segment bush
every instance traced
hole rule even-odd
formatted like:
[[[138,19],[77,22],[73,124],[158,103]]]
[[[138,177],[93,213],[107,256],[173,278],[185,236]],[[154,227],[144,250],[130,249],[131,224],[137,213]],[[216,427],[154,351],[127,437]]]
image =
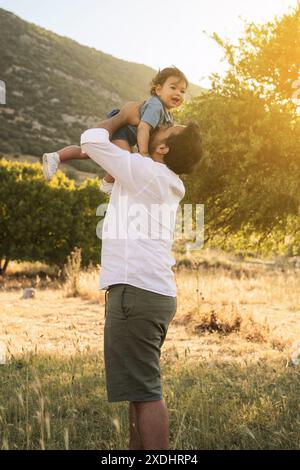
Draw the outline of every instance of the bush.
[[[67,297],[77,297],[79,294],[79,286],[81,266],[81,250],[76,247],[67,258],[67,262],[64,267],[64,276],[66,281],[65,286],[66,293]]]
[[[75,184],[60,171],[49,184],[45,182],[40,163],[35,164],[12,162],[0,160],[0,269],[5,260],[39,261],[62,266],[75,246],[82,249],[82,265],[87,265],[91,262],[95,264],[99,263],[101,244],[96,235],[97,218],[96,211],[98,205],[105,201],[106,196],[99,191],[99,180],[87,180],[80,186],[76,188]]]

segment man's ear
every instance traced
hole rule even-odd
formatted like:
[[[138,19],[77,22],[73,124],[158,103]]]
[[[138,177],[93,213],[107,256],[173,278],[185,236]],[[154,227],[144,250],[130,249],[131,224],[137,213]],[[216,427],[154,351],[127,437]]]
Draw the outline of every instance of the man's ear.
[[[161,155],[165,155],[169,152],[169,148],[166,144],[162,143],[163,144],[158,145],[156,149],[156,152]]]

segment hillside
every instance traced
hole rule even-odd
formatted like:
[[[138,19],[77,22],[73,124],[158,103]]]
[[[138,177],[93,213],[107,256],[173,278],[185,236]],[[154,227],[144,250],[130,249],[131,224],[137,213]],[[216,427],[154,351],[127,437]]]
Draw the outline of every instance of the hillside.
[[[93,126],[101,119],[105,117],[106,112],[131,100],[142,100],[148,95],[149,83],[156,72],[149,67],[120,60],[91,48],[83,46],[70,39],[58,35],[23,20],[6,10],[0,9],[0,79],[6,83],[7,101],[5,106],[0,106],[0,152],[13,154],[17,153],[35,155],[72,143],[77,143],[80,134],[86,127]],[[191,84],[189,92],[192,97],[201,92],[201,88]],[[87,172],[93,169],[93,162],[79,162]]]

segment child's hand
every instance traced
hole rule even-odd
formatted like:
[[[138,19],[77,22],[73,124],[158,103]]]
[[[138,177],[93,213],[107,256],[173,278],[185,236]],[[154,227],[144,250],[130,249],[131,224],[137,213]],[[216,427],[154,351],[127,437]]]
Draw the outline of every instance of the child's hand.
[[[122,115],[122,117],[126,122],[126,124],[136,126],[140,123],[140,108],[143,103],[137,102],[129,102],[122,107],[120,113],[120,118]]]

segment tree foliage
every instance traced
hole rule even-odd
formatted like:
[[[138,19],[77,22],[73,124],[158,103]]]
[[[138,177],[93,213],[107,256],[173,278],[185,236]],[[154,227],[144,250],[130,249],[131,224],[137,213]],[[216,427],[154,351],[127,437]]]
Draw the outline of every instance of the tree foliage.
[[[96,227],[99,220],[96,216],[96,208],[107,199],[104,194],[99,191],[99,180],[86,180],[79,188],[60,171],[49,185],[44,180],[40,164],[16,163],[0,160],[0,269],[5,270],[8,260],[42,261],[62,265],[74,247],[82,248],[82,261],[84,265],[100,262],[100,255],[101,243],[96,234]]]
[[[239,39],[237,45],[221,39],[216,33],[213,37],[222,48],[229,65],[228,73],[225,79],[220,81],[220,77],[216,74],[213,83],[217,88],[222,87],[224,92],[226,88],[232,89],[235,82],[240,83],[244,89],[249,88],[272,102],[288,101],[290,106],[293,105],[292,98],[295,91],[293,84],[299,80],[300,62],[300,4],[290,12],[265,24],[259,25],[252,23],[246,25],[243,37]],[[300,85],[294,84],[299,89]]]
[[[214,75],[212,79],[212,89],[185,106],[177,116],[184,124],[193,119],[199,123],[203,136],[204,158],[192,176],[185,178],[186,190],[186,202],[205,203],[206,240],[229,248],[243,249],[283,250],[300,254],[298,227],[299,223],[300,191],[299,185],[300,173],[300,122],[296,104],[291,98],[291,82],[298,77],[300,53],[293,51],[293,43],[298,51],[300,42],[299,17],[299,6],[293,12],[263,26],[248,25],[244,35],[237,46],[224,42],[220,38],[214,37],[223,48],[229,63],[229,70],[224,78]],[[283,244],[289,234],[289,244]]]

